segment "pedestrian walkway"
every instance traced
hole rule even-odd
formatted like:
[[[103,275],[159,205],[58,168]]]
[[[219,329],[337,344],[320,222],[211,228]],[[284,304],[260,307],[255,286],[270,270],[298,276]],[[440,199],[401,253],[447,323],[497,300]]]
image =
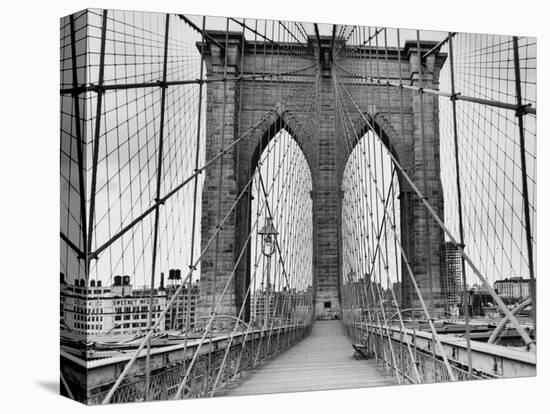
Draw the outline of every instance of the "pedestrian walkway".
[[[338,319],[329,321],[316,321],[309,336],[280,355],[254,370],[243,373],[243,377],[219,392],[219,396],[232,396],[304,391],[339,389],[383,386],[396,384],[395,379],[385,373],[379,364],[372,360],[356,360],[352,357],[354,352],[350,337],[346,334],[344,326]]]

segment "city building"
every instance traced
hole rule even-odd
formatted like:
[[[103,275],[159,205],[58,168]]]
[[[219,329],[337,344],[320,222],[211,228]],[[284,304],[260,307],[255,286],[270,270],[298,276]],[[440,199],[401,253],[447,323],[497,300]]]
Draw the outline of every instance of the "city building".
[[[196,309],[199,298],[199,282],[194,282],[189,289],[189,282],[185,285],[175,299],[174,303],[168,311],[165,318],[165,326],[166,330],[178,330],[185,329],[188,322],[191,329],[195,326]],[[170,269],[168,279],[170,282],[165,288],[167,302],[172,298],[181,284],[181,273],[180,269]]]
[[[530,279],[524,279],[521,277],[513,277],[500,280],[494,281],[494,288],[499,296],[511,298],[520,300],[528,298],[530,295]]]
[[[104,288],[100,281],[91,280],[87,285],[84,279],[75,280],[74,284],[67,283],[62,273],[61,280],[60,311],[62,331],[68,331],[78,335],[95,336],[114,334],[130,334],[145,330],[147,326],[151,290],[147,288],[143,289],[134,289],[130,283],[130,276],[115,276],[113,285]],[[153,290],[153,304],[152,323],[154,324],[166,305],[166,294],[161,280],[161,288]],[[165,331],[164,319],[157,328],[161,331]]]
[[[67,283],[65,279],[65,275],[61,272],[61,290],[60,301],[61,327],[62,331],[66,330],[81,335],[98,335],[108,331],[113,328],[113,310],[112,303],[109,299],[112,295],[112,291],[111,287],[102,287],[101,281],[91,281],[87,287],[84,279],[76,279],[74,284]]]
[[[481,316],[487,316],[494,315],[496,310],[495,301],[493,297],[486,287],[477,283],[467,287],[468,295],[468,304],[469,308],[470,316],[476,317]]]
[[[458,247],[452,242],[445,242],[444,247],[444,257],[445,263],[444,270],[445,272],[444,279],[446,298],[449,310],[452,312],[461,304],[463,291],[462,282],[462,258]]]
[[[252,308],[251,313],[253,321],[259,324],[262,324],[266,317],[268,310],[267,311],[268,306],[267,304],[268,300],[267,298],[266,291],[258,289],[252,296],[251,304]],[[274,313],[274,296],[275,295],[271,294],[269,307],[271,317]]]
[[[306,322],[310,316],[310,288],[304,291],[297,291],[294,289],[289,290],[285,288],[283,290],[277,291],[272,291],[270,295],[270,318],[283,322],[288,322],[292,321],[299,322]],[[258,289],[252,296],[251,305],[251,316],[254,322],[260,325],[265,321],[267,310],[267,302],[266,291]]]
[[[402,286],[401,282],[393,282],[392,288],[396,298],[398,304],[401,305],[402,301],[402,291],[401,293]]]

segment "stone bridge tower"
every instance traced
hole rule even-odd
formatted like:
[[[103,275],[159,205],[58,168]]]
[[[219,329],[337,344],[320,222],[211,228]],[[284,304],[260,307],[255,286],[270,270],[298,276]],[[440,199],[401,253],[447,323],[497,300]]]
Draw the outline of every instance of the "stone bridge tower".
[[[376,57],[386,53],[386,49],[364,47],[364,53],[348,54],[345,47],[333,61],[330,51],[331,38],[311,38],[306,48],[289,52],[289,45],[275,44],[266,51],[262,43],[244,40],[241,33],[208,31],[209,37],[219,43],[208,41],[203,45],[207,78],[244,76],[242,80],[207,83],[206,160],[212,159],[249,129],[254,128],[253,132],[230,148],[223,157],[221,179],[219,161],[206,171],[202,197],[202,246],[213,236],[218,224],[218,208],[225,216],[253,173],[263,148],[283,128],[289,131],[304,153],[312,174],[313,236],[313,282],[316,318],[340,313],[341,227],[342,177],[347,160],[353,148],[343,144],[344,132],[338,120],[332,71],[337,64],[353,72],[378,77],[372,68]],[[363,111],[364,117],[357,112],[354,121],[356,135],[361,137],[369,130],[365,117],[439,214],[443,218],[443,196],[440,178],[439,149],[438,100],[432,95],[421,96],[416,90],[372,86],[350,75],[342,81]],[[199,317],[210,315],[212,302],[218,301],[236,265],[236,275],[225,292],[217,314],[236,316],[241,307],[250,279],[250,248],[240,255],[250,231],[250,205],[247,197],[242,197],[221,230],[216,250],[212,245],[201,262],[200,299],[197,311]],[[442,277],[443,258],[441,253],[444,237],[433,219],[426,216],[421,200],[414,194],[403,177],[399,177],[402,244],[428,306],[433,305],[433,313],[440,314],[445,307]],[[422,62],[423,72],[420,78],[417,72],[417,41],[407,43],[401,50],[389,48],[380,72],[379,77],[415,86],[437,88],[439,72],[446,55],[430,55]],[[308,93],[316,81],[318,108],[304,108],[284,98],[294,93]],[[410,279],[403,263],[402,304],[403,308],[418,307],[416,296],[412,291]],[[283,82],[253,82],[250,77],[270,79],[269,75],[312,66],[298,76],[282,75]],[[318,111],[317,128],[302,128],[310,110]],[[421,54],[431,49],[436,43],[420,42]],[[249,318],[249,306],[245,306],[244,320]],[[221,207],[217,203],[221,193]]]

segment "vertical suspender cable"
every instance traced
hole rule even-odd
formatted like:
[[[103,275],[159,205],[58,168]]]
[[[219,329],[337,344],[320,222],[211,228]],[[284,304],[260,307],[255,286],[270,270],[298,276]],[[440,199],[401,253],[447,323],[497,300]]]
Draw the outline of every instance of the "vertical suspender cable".
[[[530,283],[530,294],[532,306],[532,312],[534,320],[534,333],[536,342],[536,284],[534,270],[532,235],[530,213],[530,208],[528,192],[527,174],[524,126],[523,120],[524,114],[524,108],[522,98],[520,71],[519,56],[518,37],[514,36],[513,41],[514,62],[516,95],[518,108],[517,113],[519,133],[520,143],[521,171],[522,171],[522,188],[523,208],[525,224],[527,249],[528,256]]]
[[[85,270],[85,276],[86,284],[88,284],[91,256],[93,238],[94,222],[95,206],[99,147],[102,112],[102,106],[104,90],[102,89],[104,80],[105,52],[107,17],[107,10],[103,10],[102,22],[99,69],[97,89],[96,110],[93,151],[92,170],[90,197],[90,205],[88,225],[88,237],[87,244],[85,248],[86,259]]]
[[[195,162],[195,171],[197,171],[199,167],[201,133],[202,111],[203,94],[204,60],[205,33],[206,27],[206,16],[203,16],[202,21],[201,41],[200,60],[201,60],[199,73],[200,79],[199,85],[197,127],[196,143]],[[196,269],[194,263],[195,233],[197,206],[198,184],[198,176],[195,176],[194,180],[193,197],[193,206],[191,232],[190,257],[188,268],[193,273]],[[187,306],[185,326],[184,355],[186,355],[190,325],[191,300],[193,287],[193,277],[191,276],[188,281],[187,300]]]
[[[458,135],[456,104],[456,99],[451,99],[452,106],[454,146],[457,194],[457,203],[459,223],[459,239],[461,247],[464,249],[463,209],[462,202],[461,182],[459,158]],[[463,290],[462,298],[464,319],[465,323],[465,334],[467,346],[468,370],[468,379],[472,379],[472,363],[469,312],[468,294],[466,282],[465,265],[464,257],[461,255],[461,271]],[[449,32],[449,49],[450,67],[451,89],[452,96],[455,97],[454,59],[453,44],[453,37]]]
[[[75,124],[78,169],[80,208],[80,222],[82,242],[76,245],[84,252],[85,268],[85,277],[88,278],[88,264],[87,255],[89,251],[87,249],[87,228],[86,205],[86,191],[84,179],[84,175],[85,169],[83,151],[84,145],[84,141],[82,137],[80,107],[80,99],[78,93],[73,93],[73,99]],[[71,57],[72,75],[73,87],[77,89],[78,85],[77,59],[76,54],[76,39],[75,32],[74,15],[70,15]]]
[[[162,82],[161,99],[159,136],[158,157],[157,161],[156,182],[156,200],[159,200],[161,196],[162,169],[164,137],[165,103],[166,99],[166,86],[168,45],[169,23],[169,14],[166,14],[164,49],[163,74]],[[150,331],[152,324],[152,318],[154,303],[154,296],[155,272],[158,244],[158,234],[160,207],[159,204],[156,204],[154,226],[154,236],[152,249],[152,262],[149,299],[149,306],[147,324],[147,330]],[[150,340],[151,336],[149,336],[147,342],[145,390],[145,400],[149,401],[150,373]]]

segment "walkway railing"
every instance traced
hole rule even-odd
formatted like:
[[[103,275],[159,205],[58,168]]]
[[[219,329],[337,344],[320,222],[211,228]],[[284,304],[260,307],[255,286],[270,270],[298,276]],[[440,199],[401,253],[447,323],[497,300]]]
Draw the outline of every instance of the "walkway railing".
[[[530,376],[536,375],[536,356],[531,352],[514,348],[508,348],[480,342],[472,342],[469,349],[465,338],[449,335],[439,335],[440,348],[429,331],[410,328],[402,328],[397,325],[381,327],[377,325],[356,323],[347,327],[353,338],[367,346],[368,351],[384,368],[388,373],[398,377],[401,383],[424,383],[472,380],[495,378]],[[471,378],[468,377],[468,359],[471,353],[473,369]],[[449,364],[445,363],[443,356],[445,356]],[[451,368],[452,376],[447,368]]]
[[[165,347],[151,350],[151,373],[148,391],[146,388],[145,371],[145,351],[139,356],[134,369],[112,395],[110,402],[119,403],[144,401],[146,393],[150,400],[160,400],[173,399],[176,395],[183,378],[188,376],[183,388],[182,398],[195,398],[211,396],[241,375],[243,371],[254,368],[266,360],[275,356],[302,339],[309,333],[310,326],[303,324],[293,324],[273,328],[271,334],[259,328],[238,332],[231,341],[231,334],[224,334],[216,336],[213,341],[199,348],[198,342]],[[63,374],[76,400],[94,405],[102,403],[130,356],[98,360],[87,363],[67,353],[62,353]],[[87,390],[78,384],[79,367],[88,369],[88,386]],[[192,369],[188,371],[194,358]],[[77,369],[70,370],[75,364]]]

